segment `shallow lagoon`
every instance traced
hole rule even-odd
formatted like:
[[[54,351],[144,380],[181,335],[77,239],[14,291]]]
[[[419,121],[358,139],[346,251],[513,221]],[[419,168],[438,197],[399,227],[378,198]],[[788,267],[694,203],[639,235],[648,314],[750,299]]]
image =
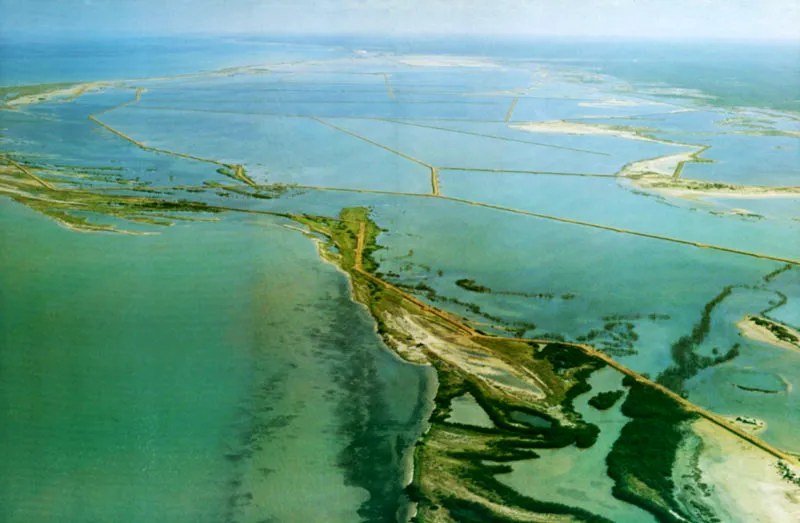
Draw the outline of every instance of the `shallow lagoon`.
[[[693,136],[660,134],[656,137],[681,140],[711,146],[701,157],[715,161],[712,163],[687,163],[681,175],[685,178],[750,185],[785,186],[799,185],[800,179],[800,138],[788,136],[766,136],[746,134],[726,134]]]
[[[665,199],[655,196],[647,197],[640,194],[624,180],[579,177],[475,172],[462,171],[456,172],[440,171],[442,189],[445,195],[488,203],[539,213],[698,242],[793,259],[800,259],[800,245],[786,240],[794,236],[800,228],[797,222],[780,222],[710,214],[715,209],[711,205]]]
[[[405,70],[393,71],[389,79],[392,86],[400,93],[423,93],[476,94],[502,92],[507,90],[529,86],[534,81],[531,72],[521,69],[514,69],[488,64],[488,67],[484,66],[461,68],[426,66],[415,68],[406,66]],[[410,63],[425,63],[426,59],[422,57],[419,61],[411,59]]]
[[[735,343],[739,345],[740,355],[730,362],[707,369],[688,382],[689,399],[722,414],[751,416],[767,421],[767,429],[759,436],[780,448],[797,451],[796,425],[800,421],[796,385],[796,380],[800,373],[800,355],[795,351],[744,338],[735,324],[746,314],[758,315],[778,298],[773,291],[736,288],[730,297],[723,301],[712,315],[710,333],[700,352],[711,355],[711,347],[717,347],[724,352]],[[787,283],[776,283],[769,286],[795,297]],[[781,275],[784,280],[796,279],[792,271]]]
[[[622,159],[597,147],[602,141],[604,146],[619,140],[579,140],[557,135],[543,135],[531,133],[516,133],[514,141],[493,139],[468,133],[447,131],[449,122],[424,122],[417,125],[357,119],[331,119],[338,125],[377,142],[394,148],[438,167],[446,167],[579,173],[614,174],[630,161],[675,152],[675,147],[643,142],[639,144],[628,141],[621,147],[637,151]]]
[[[587,405],[588,399],[599,392],[621,390],[621,374],[610,368],[605,368],[594,373],[589,380],[592,390],[575,398],[575,407],[585,420],[600,426],[600,434],[594,445],[587,449],[580,449],[573,446],[561,449],[536,449],[539,458],[514,463],[512,473],[498,475],[498,479],[519,492],[538,500],[555,502],[573,506],[578,506],[618,523],[633,523],[656,522],[655,518],[644,510],[614,498],[611,493],[614,482],[607,475],[597,472],[605,470],[605,458],[628,419],[620,411],[621,400],[609,410],[599,411]]]
[[[418,118],[435,117],[459,119],[471,119],[495,121],[501,118],[507,110],[507,104],[490,101],[428,100],[390,99],[385,91],[381,93],[368,93],[366,97],[374,100],[338,100],[330,96],[318,101],[300,100],[250,101],[246,99],[233,102],[225,100],[209,100],[176,102],[172,101],[145,103],[140,107],[155,109],[180,109],[237,114],[278,115],[336,118]]]
[[[138,109],[124,109],[103,115],[104,121],[150,146],[217,159],[227,162],[244,164],[249,176],[258,183],[284,183],[411,192],[428,192],[430,188],[430,169],[318,122],[307,118],[276,117],[168,111],[145,111]]]
[[[18,160],[28,160],[37,165],[63,167],[80,172],[89,171],[94,173],[93,168],[107,170],[103,179],[94,180],[72,177],[69,181],[103,186],[112,185],[117,176],[127,182],[138,181],[155,185],[176,184],[201,184],[205,181],[224,181],[228,179],[216,172],[218,166],[187,159],[179,159],[142,150],[133,144],[101,128],[88,119],[89,115],[132,99],[134,95],[131,90],[111,90],[101,94],[87,95],[72,103],[56,103],[31,108],[25,112],[0,111],[0,123],[6,127],[7,147]]]
[[[694,378],[687,381],[686,386],[690,400],[721,414],[735,416],[740,415],[756,417],[767,422],[767,429],[759,435],[765,440],[783,449],[797,451],[796,425],[800,420],[795,379],[800,375],[800,354],[791,350],[744,338],[735,324],[746,315],[758,315],[778,299],[777,295],[766,287],[771,287],[794,296],[785,284],[778,283],[759,289],[752,286],[734,288],[732,293],[715,308],[711,316],[710,330],[706,339],[697,349],[698,354],[710,357],[724,354],[734,346],[738,347],[739,355],[731,361],[703,370]],[[790,279],[795,269],[781,275],[786,279]]]
[[[463,424],[487,428],[494,428],[495,426],[491,419],[484,409],[480,406],[472,395],[468,393],[452,399],[450,407],[451,411],[446,421],[453,423]]]

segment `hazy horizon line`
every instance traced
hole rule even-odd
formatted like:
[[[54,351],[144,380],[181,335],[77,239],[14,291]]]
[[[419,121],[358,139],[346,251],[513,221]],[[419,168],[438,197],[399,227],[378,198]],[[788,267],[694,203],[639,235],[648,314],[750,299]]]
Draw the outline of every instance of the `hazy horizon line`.
[[[541,34],[475,32],[398,32],[392,33],[292,31],[248,32],[214,32],[192,31],[152,32],[122,32],[118,31],[100,32],[96,31],[88,35],[84,32],[75,30],[58,32],[6,31],[0,35],[0,41],[32,39],[43,40],[98,40],[140,38],[249,38],[266,40],[272,38],[279,39],[318,38],[347,38],[371,40],[434,40],[438,39],[481,40],[491,39],[497,41],[552,40],[596,41],[637,41],[678,43],[707,42],[746,43],[760,42],[765,43],[800,43],[800,35],[793,37],[778,36],[774,37],[736,35],[732,36],[709,35],[673,36],[657,34],[649,35],[581,34],[582,33]]]

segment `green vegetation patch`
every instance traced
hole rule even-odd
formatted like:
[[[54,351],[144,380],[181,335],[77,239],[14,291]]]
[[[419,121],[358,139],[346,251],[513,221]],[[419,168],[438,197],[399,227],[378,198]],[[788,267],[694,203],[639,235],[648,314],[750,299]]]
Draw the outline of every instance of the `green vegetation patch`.
[[[464,459],[464,456],[480,455],[495,442],[485,437],[476,437],[461,428],[434,425],[417,447],[415,454],[416,459],[415,480],[407,492],[411,500],[417,503],[417,514],[412,521],[417,523],[438,522],[499,522],[508,523],[533,520],[533,515],[542,515],[546,518],[556,516],[570,516],[573,521],[597,523],[607,523],[608,520],[580,508],[558,503],[540,501],[520,494],[496,479],[496,475],[511,472],[511,467],[505,464],[475,459]]]
[[[625,391],[621,390],[614,391],[607,391],[599,393],[588,400],[588,404],[594,408],[600,410],[607,410],[614,406],[625,394]]]
[[[557,372],[588,366],[597,369],[604,367],[605,363],[591,356],[579,348],[570,345],[559,343],[549,343],[543,348],[537,351],[536,356],[549,362]]]
[[[374,252],[381,248],[377,243],[377,237],[381,231],[375,223],[369,217],[370,210],[365,207],[343,208],[338,219],[323,216],[301,215],[290,215],[292,219],[308,227],[311,231],[319,233],[329,238],[330,246],[335,247],[336,253],[329,249],[328,255],[333,256],[344,270],[351,271],[355,268],[355,258],[361,224],[365,226],[365,234],[362,258],[363,270],[372,274],[379,266],[373,257]]]
[[[456,285],[462,288],[473,292],[486,293],[490,293],[492,292],[491,288],[482,285],[478,285],[474,279],[468,279],[464,278],[456,281]]]
[[[627,378],[624,383],[630,386],[627,398],[621,407],[622,413],[632,419],[623,428],[606,459],[609,475],[615,482],[612,495],[622,500],[636,505],[652,513],[661,523],[677,523],[685,521],[674,515],[672,511],[685,517],[674,499],[673,467],[678,449],[684,436],[684,423],[696,418],[696,414],[688,412],[673,398],[660,390]]]
[[[122,232],[114,226],[100,222],[103,216],[119,218],[135,223],[166,226],[173,224],[175,219],[168,216],[163,213],[216,213],[220,210],[204,203],[182,200],[177,201],[135,196],[125,196],[71,189],[60,189],[47,187],[25,173],[13,168],[4,168],[0,174],[0,192],[6,192],[10,198],[75,230],[99,232]]]
[[[794,344],[798,344],[798,337],[793,334],[784,326],[776,322],[763,318],[755,316],[751,316],[750,319],[753,323],[770,331],[774,336],[780,340]]]
[[[789,482],[798,487],[800,487],[800,475],[792,471],[792,470],[787,464],[782,461],[778,461],[776,466],[781,476],[784,480]]]

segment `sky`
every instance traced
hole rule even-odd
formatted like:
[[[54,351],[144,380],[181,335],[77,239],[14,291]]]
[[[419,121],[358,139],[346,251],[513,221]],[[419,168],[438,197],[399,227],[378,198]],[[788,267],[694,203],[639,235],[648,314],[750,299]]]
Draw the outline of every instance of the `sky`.
[[[561,36],[698,39],[763,39],[800,40],[800,0],[0,0],[0,34],[13,37],[167,34],[352,34],[441,35],[454,34],[546,37]]]

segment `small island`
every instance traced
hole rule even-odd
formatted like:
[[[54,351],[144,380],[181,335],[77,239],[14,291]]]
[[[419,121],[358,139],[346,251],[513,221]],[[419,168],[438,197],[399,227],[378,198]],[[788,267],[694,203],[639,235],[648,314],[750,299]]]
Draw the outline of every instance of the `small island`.
[[[588,400],[588,404],[598,410],[607,410],[614,406],[625,394],[625,391],[621,390],[616,390],[614,391],[605,391],[599,393]]]

